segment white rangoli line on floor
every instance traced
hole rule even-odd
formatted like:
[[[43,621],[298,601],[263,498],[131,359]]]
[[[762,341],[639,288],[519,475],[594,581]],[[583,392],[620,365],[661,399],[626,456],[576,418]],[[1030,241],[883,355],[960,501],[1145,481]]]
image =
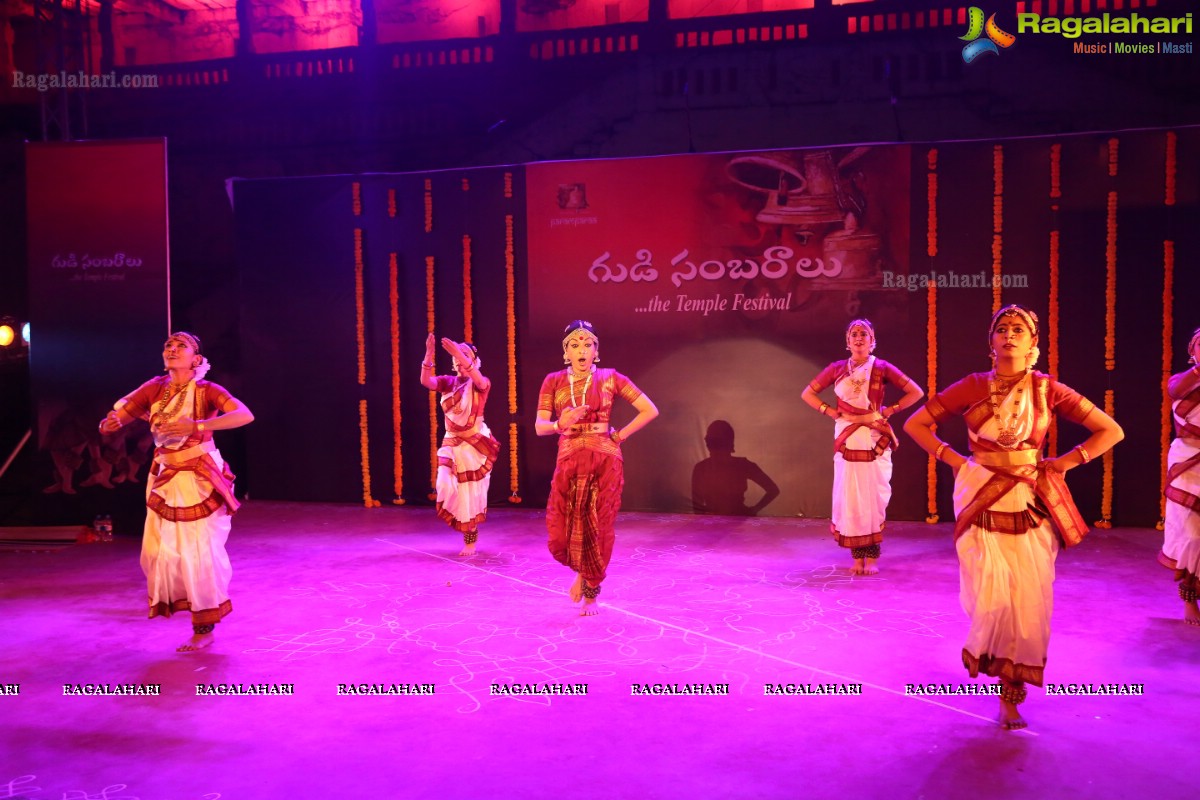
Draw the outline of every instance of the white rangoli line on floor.
[[[952,706],[923,696],[907,695],[900,691],[801,663],[776,655],[764,652],[708,634],[690,629],[676,624],[640,614],[621,607],[606,603],[604,608],[649,623],[676,630],[685,634],[703,638],[722,645],[756,655],[764,659],[777,661],[802,670],[807,670],[841,680],[846,683],[861,683],[864,687],[921,702],[987,722],[996,723],[995,719]],[[477,566],[464,558],[451,558],[393,542],[386,539],[376,538],[378,542],[449,563],[458,565],[555,595],[561,595],[563,591],[548,588],[519,578]],[[1018,731],[1035,736],[1039,734],[1026,728]]]

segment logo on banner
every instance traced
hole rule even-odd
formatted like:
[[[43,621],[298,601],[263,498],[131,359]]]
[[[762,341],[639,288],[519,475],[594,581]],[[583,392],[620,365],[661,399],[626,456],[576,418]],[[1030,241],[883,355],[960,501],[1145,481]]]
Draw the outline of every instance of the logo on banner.
[[[970,64],[977,58],[986,53],[998,55],[1000,50],[1009,48],[1015,43],[1016,37],[1000,28],[995,22],[995,13],[985,18],[984,12],[981,8],[972,6],[968,10],[968,29],[965,35],[958,38],[969,43],[963,48],[962,56],[965,63]]]
[[[559,209],[568,210],[583,210],[588,208],[586,183],[581,183],[559,184],[557,192],[557,201]]]

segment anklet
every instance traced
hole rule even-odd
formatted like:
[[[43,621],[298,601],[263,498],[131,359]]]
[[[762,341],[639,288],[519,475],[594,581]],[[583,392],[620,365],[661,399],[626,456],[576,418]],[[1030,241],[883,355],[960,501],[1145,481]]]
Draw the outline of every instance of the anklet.
[[[1022,687],[1014,687],[1001,683],[1001,690],[1000,695],[1003,700],[1015,706],[1025,702],[1027,695],[1027,690]]]
[[[868,558],[875,559],[879,559],[881,552],[881,547],[879,544],[869,545],[870,546],[852,548],[852,557],[856,559],[864,559]]]

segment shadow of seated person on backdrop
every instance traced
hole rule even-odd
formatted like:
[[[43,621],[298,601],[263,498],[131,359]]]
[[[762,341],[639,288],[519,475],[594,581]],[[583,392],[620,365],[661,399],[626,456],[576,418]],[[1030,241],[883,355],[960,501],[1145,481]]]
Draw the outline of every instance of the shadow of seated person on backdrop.
[[[746,458],[732,456],[734,445],[734,430],[728,421],[716,420],[706,429],[705,442],[710,454],[708,458],[695,465],[692,476],[692,501],[694,513],[739,516],[755,516],[778,496],[780,491],[777,485],[758,465]],[[749,482],[757,484],[765,492],[756,504],[748,507],[744,501]]]

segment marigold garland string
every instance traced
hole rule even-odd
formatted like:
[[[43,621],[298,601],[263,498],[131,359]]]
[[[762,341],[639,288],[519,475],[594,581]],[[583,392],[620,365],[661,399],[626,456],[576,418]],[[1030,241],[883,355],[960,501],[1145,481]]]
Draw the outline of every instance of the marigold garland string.
[[[352,182],[352,206],[354,216],[360,216],[362,212],[361,183],[359,182]]]
[[[436,500],[435,484],[438,464],[437,460],[438,438],[437,411],[438,404],[436,395],[431,391],[428,398],[429,412],[430,477],[430,490],[427,495],[429,500]],[[427,256],[425,260],[426,272],[426,299],[427,333],[433,333],[435,329],[434,293],[435,261],[433,256]]]
[[[1162,531],[1165,519],[1167,458],[1172,432],[1172,402],[1166,391],[1173,364],[1173,294],[1174,244],[1173,240],[1165,240],[1163,244],[1164,281],[1163,292],[1164,338],[1161,384],[1162,405],[1160,417],[1160,491],[1159,495],[1160,515],[1156,528]]]
[[[1061,144],[1053,144],[1050,149],[1050,185],[1049,196],[1051,201],[1052,223],[1049,239],[1049,283],[1047,325],[1048,345],[1048,373],[1056,379],[1059,373],[1059,329],[1060,309],[1059,304],[1060,282],[1060,219],[1059,215],[1061,194]],[[1058,454],[1058,433],[1057,418],[1053,418],[1048,431],[1048,455],[1052,457]]]
[[[363,269],[363,232],[361,228],[354,228],[355,295],[357,355],[357,381],[359,385],[366,385],[365,339],[365,315]],[[371,489],[367,416],[367,402],[365,398],[359,401],[360,433],[360,449],[364,504],[368,508],[381,505],[372,498]],[[356,203],[356,213],[362,208]]]
[[[390,218],[395,218],[397,214],[396,197],[396,193],[395,189],[389,189],[387,194],[388,198],[388,214]]]
[[[432,184],[431,179],[424,179],[424,232],[431,233],[433,226],[433,207]]]
[[[994,145],[993,150],[993,221],[992,266],[993,279],[992,283],[993,299],[992,314],[1001,308],[1003,207],[1003,145]]]
[[[937,293],[936,282],[930,281],[928,285],[927,315],[927,395],[931,397],[936,393],[937,371]],[[931,260],[937,256],[937,196],[938,192],[937,173],[937,148],[931,148],[927,155],[927,255]],[[936,496],[937,490],[937,461],[931,454],[927,460],[927,523],[934,524],[939,521]],[[930,428],[936,431],[936,424]]]
[[[356,333],[357,367],[357,383],[365,386],[366,378],[365,345],[365,320],[363,248],[363,230],[359,228],[354,228],[354,249]]]
[[[513,214],[505,215],[505,259],[506,281],[506,333],[508,380],[508,408],[510,416],[509,434],[510,484],[510,503],[518,504],[522,501],[519,492],[518,451],[518,426],[515,421],[518,412],[517,399],[517,368],[516,345],[514,221]],[[511,198],[511,190],[512,178],[511,173],[505,173],[505,198]]]
[[[1156,529],[1163,530],[1165,514],[1165,498],[1167,459],[1173,424],[1170,399],[1167,393],[1167,386],[1171,373],[1173,361],[1173,279],[1175,255],[1175,244],[1173,239],[1166,239],[1163,243],[1164,285],[1163,292],[1164,342],[1161,391],[1162,401],[1160,428],[1160,514]],[[1164,176],[1164,205],[1168,210],[1168,231],[1172,230],[1171,219],[1171,210],[1176,201],[1176,158],[1177,136],[1172,130],[1166,133],[1166,146]]]
[[[378,507],[382,504],[373,498],[370,489],[371,480],[370,475],[367,403],[366,399],[360,399],[359,404],[360,448],[362,468],[363,492],[364,506],[368,508]]]
[[[471,261],[472,257],[471,242],[471,237],[465,234],[462,238],[463,287],[464,333],[465,341],[474,342],[473,331],[473,308],[471,278]]]
[[[398,274],[398,254],[392,251],[389,255],[389,291],[391,359],[392,401],[394,483],[392,504],[404,506],[403,491],[403,475],[401,410],[399,313]],[[389,189],[389,213],[394,216],[394,192]]]
[[[1048,373],[1057,380],[1059,363],[1058,352],[1059,296],[1060,285],[1059,281],[1060,231],[1055,229],[1050,231],[1049,242],[1049,274],[1048,313]],[[1049,427],[1048,436],[1048,454],[1051,458],[1057,455],[1058,431],[1057,420],[1053,419]],[[1057,227],[1057,214],[1055,223]]]
[[[1105,368],[1109,375],[1110,386],[1115,368],[1115,333],[1118,193],[1114,188],[1107,193],[1106,237],[1105,342]],[[1095,523],[1097,528],[1112,528],[1112,517],[1113,453],[1111,449],[1103,457],[1103,477],[1101,501],[1101,519]],[[1110,178],[1116,178],[1118,170],[1118,140],[1114,138],[1108,140],[1108,173]],[[1114,389],[1106,389],[1104,410],[1111,417],[1115,417],[1115,404]]]
[[[936,257],[938,248],[937,233],[938,222],[936,202],[938,190],[937,161],[938,151],[932,148],[927,155],[927,253],[930,258]]]

